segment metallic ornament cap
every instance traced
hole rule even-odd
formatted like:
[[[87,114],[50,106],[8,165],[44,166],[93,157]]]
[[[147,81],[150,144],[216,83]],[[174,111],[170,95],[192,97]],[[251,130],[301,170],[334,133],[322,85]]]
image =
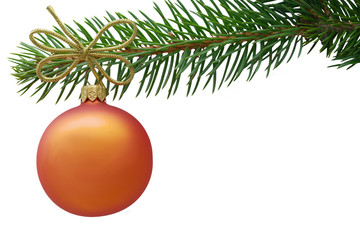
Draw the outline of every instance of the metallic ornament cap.
[[[83,86],[81,90],[81,101],[84,102],[87,100],[94,101],[98,98],[101,102],[105,101],[106,95],[106,89],[104,86],[98,85],[86,85],[88,86]]]

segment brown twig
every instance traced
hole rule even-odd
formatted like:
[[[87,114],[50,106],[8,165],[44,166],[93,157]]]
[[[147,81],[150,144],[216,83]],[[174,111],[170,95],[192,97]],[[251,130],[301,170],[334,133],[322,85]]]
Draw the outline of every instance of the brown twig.
[[[139,49],[134,49],[128,48],[118,51],[118,53],[130,54],[135,53],[145,53],[150,50],[154,50],[149,55],[156,55],[164,53],[170,53],[187,49],[191,50],[200,48],[201,49],[205,48],[213,44],[225,42],[225,41],[237,38],[237,36],[216,36],[211,40],[207,40],[200,43],[187,43],[176,45],[173,43],[169,43],[166,50],[155,50],[158,49],[163,49],[165,46],[154,46],[146,47]],[[247,41],[258,40],[264,38],[273,36],[278,34],[285,29],[281,29],[276,31],[272,31],[267,34],[253,33],[246,32],[237,34],[240,36],[251,37],[248,39],[241,39],[238,43],[246,42]],[[299,31],[300,33],[300,28]],[[300,34],[295,34],[298,35]]]

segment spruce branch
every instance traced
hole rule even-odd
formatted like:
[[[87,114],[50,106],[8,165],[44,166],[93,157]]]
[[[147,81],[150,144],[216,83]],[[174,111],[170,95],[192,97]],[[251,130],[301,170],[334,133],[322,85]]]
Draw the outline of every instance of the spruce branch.
[[[137,38],[131,45],[114,53],[128,58],[141,78],[137,95],[144,91],[148,97],[152,92],[156,95],[167,87],[168,96],[176,93],[181,80],[187,83],[187,95],[194,94],[202,83],[204,88],[211,86],[213,92],[225,84],[229,85],[247,71],[247,80],[251,80],[264,63],[268,74],[284,62],[291,60],[294,55],[300,56],[303,46],[313,43],[310,53],[318,42],[322,45],[321,50],[338,62],[332,66],[351,68],[360,62],[360,30],[360,0],[284,0],[279,3],[269,0],[208,0],[207,4],[202,0],[191,0],[192,7],[184,5],[180,0],[173,2],[166,0],[166,4],[171,13],[169,17],[165,16],[161,8],[154,2],[154,8],[162,22],[157,22],[140,10],[138,15],[128,12],[132,19],[136,21],[139,30]],[[10,59],[13,63],[13,74],[22,87],[19,91],[22,95],[30,89],[34,89],[33,95],[40,93],[39,102],[59,83],[43,83],[38,80],[35,69],[38,62],[50,55],[34,46],[21,42],[19,48],[21,53],[14,53]],[[66,25],[70,32],[80,40],[82,44],[87,45],[93,40],[93,36],[107,23],[114,20],[128,18],[120,13],[107,13],[103,20],[96,17],[85,18],[84,23],[73,22],[78,29]],[[86,83],[90,71],[86,63],[80,63],[72,72],[59,82],[61,89],[57,102],[63,97],[68,100],[77,85]],[[116,25],[113,32],[107,30],[95,46],[99,48],[120,44],[132,35],[132,27],[125,25]],[[113,59],[102,58],[97,61],[102,65],[108,74],[116,75],[115,79],[119,81],[128,77],[128,72],[122,63]],[[57,76],[69,66],[74,59],[69,58],[51,62],[43,67],[43,73],[49,77]],[[64,44],[54,37],[45,34],[38,36],[38,40],[49,47],[64,48]],[[112,92],[113,98],[121,98],[126,92],[130,85],[120,86],[107,83],[108,93]],[[55,32],[65,35],[60,29],[54,27]]]

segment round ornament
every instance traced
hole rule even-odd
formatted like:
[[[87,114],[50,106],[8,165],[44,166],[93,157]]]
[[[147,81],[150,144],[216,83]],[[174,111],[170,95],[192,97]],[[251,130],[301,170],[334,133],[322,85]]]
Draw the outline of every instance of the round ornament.
[[[82,87],[82,103],[77,107],[71,109],[58,116],[46,129],[40,141],[37,156],[37,169],[41,184],[50,199],[61,208],[73,214],[84,216],[103,216],[118,212],[126,208],[136,201],[142,194],[147,186],[151,176],[152,168],[152,150],[149,138],[143,127],[135,118],[125,111],[109,105],[104,101],[106,89],[99,85]]]

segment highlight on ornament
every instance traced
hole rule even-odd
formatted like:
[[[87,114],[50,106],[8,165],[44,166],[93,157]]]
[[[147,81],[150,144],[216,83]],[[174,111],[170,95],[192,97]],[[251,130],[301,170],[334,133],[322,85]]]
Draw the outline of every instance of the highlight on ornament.
[[[92,217],[109,215],[120,211],[130,206],[143,194],[149,182],[152,171],[152,150],[150,140],[145,130],[138,120],[124,110],[106,104],[106,95],[107,91],[100,77],[95,68],[97,68],[101,75],[114,84],[123,85],[127,84],[133,79],[134,71],[132,67],[128,67],[130,72],[130,77],[125,81],[120,82],[111,78],[96,60],[104,56],[117,59],[130,66],[130,62],[127,59],[111,52],[128,46],[135,38],[137,32],[136,24],[129,20],[122,19],[111,22],[101,29],[93,41],[87,46],[83,46],[79,40],[67,30],[52,8],[48,6],[48,9],[68,38],[60,34],[46,30],[38,29],[31,32],[30,39],[38,47],[53,54],[39,62],[36,70],[38,76],[42,81],[49,82],[59,81],[72,71],[75,66],[85,60],[97,79],[97,84],[84,86],[81,91],[81,101],[80,105],[65,112],[52,121],[45,131],[40,141],[37,154],[37,171],[42,186],[46,193],[53,202],[61,208],[76,215]],[[103,33],[113,25],[126,23],[133,26],[134,32],[131,38],[121,45],[103,48],[92,48]],[[73,57],[74,61],[66,71],[53,78],[46,77],[42,72],[43,66],[55,59],[66,59]],[[44,33],[60,39],[73,48],[58,49],[49,47],[37,41],[33,34]]]

